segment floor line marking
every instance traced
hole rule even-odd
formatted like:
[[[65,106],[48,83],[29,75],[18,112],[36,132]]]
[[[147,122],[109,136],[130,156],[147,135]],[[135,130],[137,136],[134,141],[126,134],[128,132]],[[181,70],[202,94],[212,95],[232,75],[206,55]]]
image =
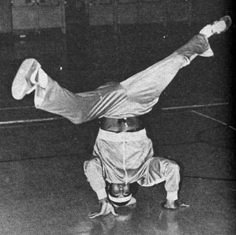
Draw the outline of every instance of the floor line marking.
[[[211,103],[207,104],[193,105],[177,106],[164,107],[160,109],[165,111],[168,110],[175,110],[182,109],[197,108],[209,107],[220,106],[228,105],[230,103],[226,102],[223,102],[219,103]]]
[[[216,122],[225,126],[226,126],[231,129],[235,131],[236,131],[236,128],[231,125],[228,124],[220,120],[214,118],[208,115],[204,114],[200,112],[194,111],[196,110],[191,110],[191,112],[203,117],[204,117],[208,119]]]
[[[61,117],[52,117],[50,118],[46,118],[32,119],[18,120],[6,121],[0,122],[0,126],[8,125],[13,124],[31,123],[40,122],[44,122],[58,120],[64,119]]]
[[[18,107],[8,107],[0,108],[0,111],[12,110],[16,110],[29,109],[34,108],[34,106],[20,106],[22,107],[16,106]]]

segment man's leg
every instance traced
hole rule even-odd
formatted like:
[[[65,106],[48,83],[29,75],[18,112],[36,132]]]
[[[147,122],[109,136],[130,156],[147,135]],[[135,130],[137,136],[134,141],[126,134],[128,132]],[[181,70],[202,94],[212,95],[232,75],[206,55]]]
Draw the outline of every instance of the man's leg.
[[[59,86],[56,82],[49,78],[36,62],[31,59],[24,61],[17,74],[13,82],[12,89],[12,94],[15,99],[22,99],[25,95],[31,93],[36,87],[35,98],[35,103],[36,107],[62,116],[70,120],[75,123],[82,123],[93,119],[102,117],[119,118],[123,118],[142,115],[150,111],[154,105],[158,102],[159,97],[162,92],[174,78],[180,69],[188,64],[194,58],[198,55],[207,56],[212,55],[208,42],[208,37],[226,30],[230,25],[230,17],[224,17],[212,25],[204,27],[199,35],[196,36],[185,45],[163,60],[157,63],[145,70],[125,80],[119,85],[109,86],[104,86],[100,89],[91,92],[75,94]],[[47,81],[45,83],[45,77]]]
[[[161,93],[174,77],[181,67],[182,67],[187,63],[186,56],[181,54],[175,53],[145,70],[135,75],[118,85],[103,86],[103,88],[94,91],[75,94],[60,86],[57,82],[50,78],[42,68],[38,61],[34,59],[26,59],[21,65],[14,79],[12,86],[12,94],[15,99],[20,100],[26,95],[35,90],[34,99],[35,106],[36,108],[62,116],[77,124],[85,122],[95,118],[99,118],[103,116],[114,118],[124,118],[132,116],[138,116],[151,110],[153,106],[157,101]]]
[[[202,56],[206,57],[213,56],[213,53],[208,42],[208,38],[214,35],[226,31],[230,27],[231,23],[231,18],[227,16],[222,18],[218,21],[213,23],[212,25],[208,25],[203,28],[198,35],[196,35],[188,42],[183,46],[166,58],[148,68],[142,72],[138,73],[122,82],[121,81],[121,85],[127,90],[128,99],[127,106],[123,108],[122,113],[131,113],[134,115],[141,115],[146,113],[150,111],[155,104],[157,103],[160,96],[163,91],[170,83],[174,78],[181,68],[187,65],[197,56]]]
[[[76,124],[84,123],[93,119],[102,117],[109,109],[120,107],[126,98],[126,93],[119,83],[112,83],[101,86],[93,91],[78,93],[74,93],[62,87],[55,81],[47,75],[47,74],[41,67],[38,61],[34,59],[26,59],[21,65],[13,81],[12,88],[12,96],[18,100],[22,99],[26,95],[34,91],[34,103],[36,108],[62,116],[68,119],[72,122]]]

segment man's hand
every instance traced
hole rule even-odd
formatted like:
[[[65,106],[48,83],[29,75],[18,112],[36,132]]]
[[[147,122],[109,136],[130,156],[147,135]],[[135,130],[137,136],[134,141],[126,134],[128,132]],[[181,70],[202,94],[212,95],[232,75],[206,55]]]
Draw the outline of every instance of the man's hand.
[[[89,218],[92,219],[102,215],[104,216],[110,214],[108,213],[112,213],[114,216],[118,216],[118,214],[116,213],[114,208],[111,203],[107,200],[107,198],[103,199],[102,199],[98,202],[102,205],[101,206],[100,212],[97,212],[89,214]]]

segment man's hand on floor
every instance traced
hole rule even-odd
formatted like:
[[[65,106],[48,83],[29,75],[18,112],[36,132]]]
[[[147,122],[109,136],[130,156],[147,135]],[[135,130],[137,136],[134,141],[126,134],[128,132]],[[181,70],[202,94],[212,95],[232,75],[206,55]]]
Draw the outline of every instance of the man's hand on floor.
[[[93,219],[99,216],[104,216],[110,214],[108,213],[112,213],[114,216],[118,216],[118,215],[115,211],[114,207],[112,205],[107,199],[108,198],[106,198],[101,200],[98,202],[102,205],[101,206],[100,212],[97,212],[89,214],[89,218],[92,219]]]

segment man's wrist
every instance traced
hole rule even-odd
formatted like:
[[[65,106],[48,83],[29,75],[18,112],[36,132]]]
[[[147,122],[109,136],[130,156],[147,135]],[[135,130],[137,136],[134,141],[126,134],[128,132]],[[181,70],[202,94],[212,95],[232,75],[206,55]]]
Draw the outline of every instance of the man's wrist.
[[[100,199],[99,202],[101,204],[109,202],[107,198],[107,197]]]

